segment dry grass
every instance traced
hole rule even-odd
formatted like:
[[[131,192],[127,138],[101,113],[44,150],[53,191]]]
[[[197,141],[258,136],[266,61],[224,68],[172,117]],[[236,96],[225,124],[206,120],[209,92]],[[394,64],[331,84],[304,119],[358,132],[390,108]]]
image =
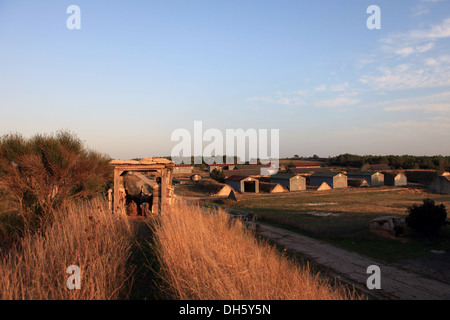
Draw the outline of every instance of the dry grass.
[[[166,284],[168,292],[176,299],[213,300],[217,299],[222,300],[246,299],[257,300],[286,300],[291,299],[300,300],[355,299],[356,295],[334,288],[328,283],[321,280],[306,267],[301,267],[278,252],[274,247],[259,243],[254,236],[250,234],[240,222],[231,223],[224,211],[208,212],[198,207],[189,207],[183,204],[178,204],[172,208],[171,212],[163,216],[155,229],[156,250],[161,264],[161,275]]]
[[[37,234],[26,233],[20,241],[19,246],[0,259],[0,299],[46,300],[51,299],[63,300],[76,299],[88,300],[101,299],[114,299],[121,298],[122,289],[127,277],[126,262],[130,254],[131,238],[131,231],[126,217],[111,215],[103,202],[95,200],[87,203],[69,206],[68,209],[55,212],[54,223],[48,226]],[[81,290],[67,290],[66,282],[70,275],[65,272],[70,265],[78,265],[81,270]]]

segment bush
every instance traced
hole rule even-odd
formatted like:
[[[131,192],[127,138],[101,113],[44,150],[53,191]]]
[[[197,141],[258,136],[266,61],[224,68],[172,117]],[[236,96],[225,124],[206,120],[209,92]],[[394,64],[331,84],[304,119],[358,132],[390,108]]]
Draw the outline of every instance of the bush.
[[[225,182],[225,176],[223,172],[223,171],[217,169],[213,169],[211,173],[210,172],[210,177],[215,180],[222,183]]]
[[[421,235],[428,236],[434,236],[438,234],[442,226],[446,224],[446,220],[447,214],[444,204],[436,205],[434,200],[428,198],[423,200],[423,205],[414,205],[408,209],[410,214],[406,217],[405,221],[409,227]]]
[[[31,220],[38,218],[41,222],[49,219],[54,210],[65,205],[67,200],[77,198],[91,198],[97,195],[112,175],[112,170],[108,167],[109,158],[85,148],[81,140],[67,132],[59,132],[53,135],[44,135],[38,134],[27,140],[19,134],[9,134],[0,138],[0,188],[3,194],[13,198],[17,202],[20,213]]]

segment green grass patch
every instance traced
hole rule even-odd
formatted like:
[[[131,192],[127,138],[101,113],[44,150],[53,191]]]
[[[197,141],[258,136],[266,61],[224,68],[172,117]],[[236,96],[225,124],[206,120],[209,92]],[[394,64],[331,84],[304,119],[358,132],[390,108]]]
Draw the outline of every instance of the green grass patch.
[[[433,199],[438,203],[444,203],[448,209],[450,205],[450,196],[444,195],[437,195],[420,192],[413,192],[407,189],[394,190],[373,188],[354,192],[348,190],[340,192],[333,191],[329,193],[300,192],[294,195],[275,197],[258,197],[237,202],[233,208],[251,212],[257,215],[260,221],[268,223],[294,231],[308,236],[326,241],[344,248],[367,256],[386,261],[396,261],[423,256],[430,254],[430,250],[441,250],[450,251],[450,232],[448,227],[444,227],[440,236],[432,241],[425,240],[414,236],[408,228],[404,226],[405,234],[397,239],[382,236],[372,233],[369,229],[369,224],[372,219],[386,215],[408,215],[407,208],[414,204],[421,203],[424,198],[429,197]]]

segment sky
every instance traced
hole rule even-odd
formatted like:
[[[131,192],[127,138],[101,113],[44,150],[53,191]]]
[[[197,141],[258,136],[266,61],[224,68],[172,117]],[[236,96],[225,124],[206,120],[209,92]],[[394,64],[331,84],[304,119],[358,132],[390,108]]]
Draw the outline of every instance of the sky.
[[[407,154],[414,155],[450,155],[450,0],[320,0],[312,1],[290,0],[152,0],[147,1],[83,0],[0,0],[0,135],[17,132],[27,137],[40,133],[53,133],[61,129],[73,132],[92,149],[118,159],[169,155],[177,142],[171,141],[171,134],[181,127],[193,133],[194,121],[202,121],[203,129],[279,129],[279,155],[283,157],[319,155],[325,157],[348,153],[367,155]],[[71,4],[80,7],[80,29],[68,29],[67,22],[73,13],[66,10]],[[366,10],[371,4],[380,7],[380,29],[368,29],[367,22],[373,13]]]

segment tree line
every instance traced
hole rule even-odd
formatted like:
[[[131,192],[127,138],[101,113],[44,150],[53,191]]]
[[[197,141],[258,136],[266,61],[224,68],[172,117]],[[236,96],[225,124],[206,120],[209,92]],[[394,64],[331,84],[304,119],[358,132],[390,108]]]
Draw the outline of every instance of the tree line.
[[[367,164],[388,164],[393,169],[432,169],[442,171],[448,170],[450,167],[450,156],[443,156],[439,155],[433,156],[423,156],[401,155],[388,155],[382,156],[366,155],[362,156],[346,153],[348,154],[342,154],[334,157],[330,157],[328,160],[329,165],[336,166],[340,166],[361,167]]]

